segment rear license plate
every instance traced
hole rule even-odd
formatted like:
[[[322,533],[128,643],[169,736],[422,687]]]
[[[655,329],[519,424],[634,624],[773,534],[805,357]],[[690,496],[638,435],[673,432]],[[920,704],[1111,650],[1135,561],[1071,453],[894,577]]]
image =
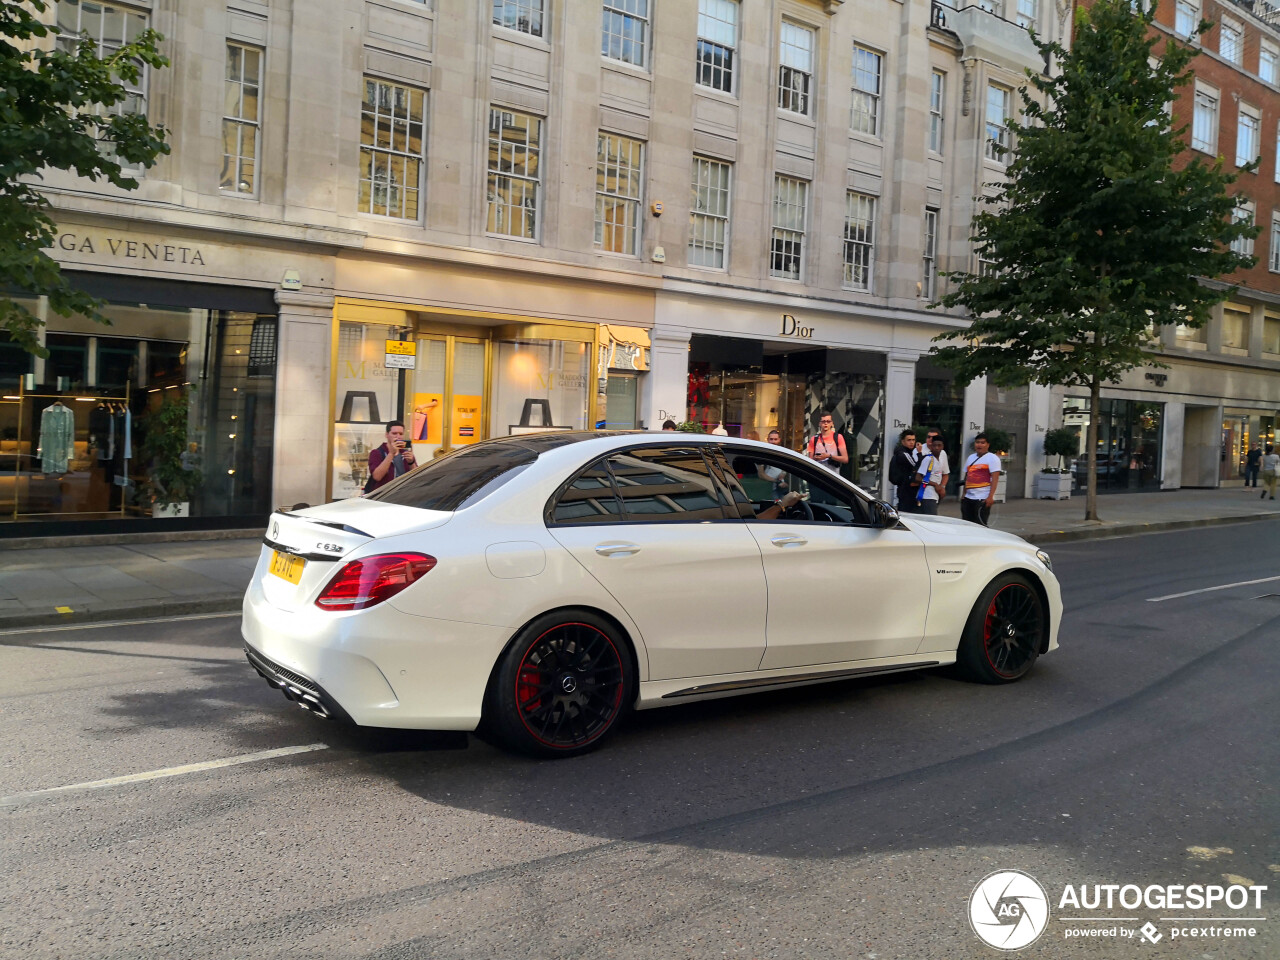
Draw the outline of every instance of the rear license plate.
[[[270,573],[296,585],[300,581],[306,562],[304,558],[274,550],[269,568]]]

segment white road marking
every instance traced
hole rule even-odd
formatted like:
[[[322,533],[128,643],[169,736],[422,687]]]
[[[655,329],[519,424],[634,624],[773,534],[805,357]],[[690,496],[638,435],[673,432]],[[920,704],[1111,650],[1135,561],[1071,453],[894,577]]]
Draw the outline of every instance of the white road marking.
[[[8,636],[20,634],[58,632],[115,627],[129,625],[191,621],[242,616],[242,612],[237,610],[233,612],[221,612],[126,620],[88,622],[51,626],[16,627],[0,632],[0,636]]]
[[[1147,598],[1147,602],[1159,602],[1204,593],[1229,589],[1241,586],[1250,585],[1275,581],[1280,581],[1280,576],[1264,578],[1238,582],[1194,590],[1153,598]]]
[[[324,743],[315,743],[307,745],[291,746],[228,758],[184,765],[106,779],[37,790],[0,798],[0,806],[9,806],[32,800],[69,792],[102,789],[122,785],[149,781],[287,756],[327,749],[328,745]]]

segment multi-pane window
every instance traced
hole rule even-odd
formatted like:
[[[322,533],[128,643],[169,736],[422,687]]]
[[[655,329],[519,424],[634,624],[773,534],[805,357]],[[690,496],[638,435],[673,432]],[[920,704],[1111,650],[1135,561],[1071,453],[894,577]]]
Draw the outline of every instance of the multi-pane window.
[[[1191,146],[1195,149],[1211,154],[1215,153],[1218,128],[1218,97],[1215,91],[1197,85],[1194,96],[1194,101]]]
[[[1263,329],[1262,352],[1270,354],[1280,354],[1280,316],[1268,309],[1264,315]],[[1273,222],[1273,251],[1280,249],[1280,221]],[[1274,253],[1271,263],[1271,270],[1280,272],[1280,260]]]
[[[148,14],[118,4],[94,2],[87,0],[57,0],[56,21],[59,32],[57,43],[58,48],[73,53],[85,38],[93,41],[98,56],[104,60],[126,44],[135,41],[148,27]],[[145,113],[147,69],[144,65],[136,83],[120,80],[128,94],[124,100],[110,109],[111,114],[131,116]]]
[[[853,78],[851,128],[855,131],[875,136],[879,135],[882,70],[883,55],[856,44],[853,49]]]
[[[729,225],[731,164],[695,156],[693,160],[689,247],[688,252],[688,265],[718,268],[725,268]]]
[[[1280,86],[1280,48],[1264,39],[1260,44],[1259,63],[1259,75],[1261,79],[1275,86]]]
[[[927,208],[924,215],[923,232],[922,280],[921,291],[922,297],[928,300],[933,300],[936,295],[937,265],[937,243],[938,211]]]
[[[609,252],[635,255],[637,251],[641,207],[643,146],[640,142],[602,131],[598,135],[594,246]]]
[[[1220,21],[1219,48],[1219,53],[1228,60],[1239,65],[1243,62],[1243,29],[1241,23],[1225,17]]]
[[[778,105],[781,109],[808,116],[811,112],[811,92],[814,70],[815,31],[784,20],[781,25],[779,52],[779,76]]]
[[[700,85],[728,93],[733,91],[739,5],[737,0],[699,0],[696,73],[696,82]]]
[[[487,197],[488,206],[486,230],[490,233],[536,241],[538,234],[538,212],[540,204],[541,170],[540,157],[542,120],[536,117],[492,106],[489,114]]]
[[[492,23],[536,37],[543,37],[544,0],[493,0]]]
[[[775,175],[771,244],[770,276],[798,280],[803,277],[804,249],[806,224],[808,181]]]
[[[937,153],[941,153],[943,149],[945,82],[945,74],[934,70],[931,74],[929,127],[928,138],[928,150]]]
[[[423,171],[425,94],[419,90],[377,79],[365,78],[362,104],[358,207],[361,212],[401,219],[415,220],[419,218],[421,185]]]
[[[260,89],[262,81],[263,51],[259,48],[236,43],[228,43],[224,90],[224,107],[222,127],[223,161],[220,177],[220,189],[248,195],[255,194],[261,115]]]
[[[1015,16],[1015,21],[1019,26],[1029,30],[1036,27],[1038,18],[1038,0],[1017,0]]]
[[[1239,108],[1237,130],[1236,161],[1237,166],[1243,166],[1253,162],[1259,158],[1261,141],[1261,118],[1257,109],[1241,102]]]
[[[846,214],[844,224],[843,263],[843,283],[847,288],[867,292],[871,292],[874,260],[876,197],[848,190],[846,197]]]
[[[977,260],[977,275],[981,277],[995,276],[998,272],[993,252],[986,247],[975,248]]]
[[[1177,0],[1175,7],[1175,33],[1182,37],[1192,37],[1196,33],[1200,20],[1200,0]]]
[[[1011,103],[1011,89],[990,83],[987,90],[986,113],[986,157],[1002,163],[1007,162],[1007,152],[1012,146],[1012,133],[1008,125]]]
[[[642,67],[646,65],[646,53],[649,25],[649,0],[603,0],[602,54],[606,57]]]
[[[1244,223],[1251,226],[1254,221],[1254,204],[1247,199],[1239,198],[1234,209],[1232,216],[1233,223]],[[1230,246],[1231,250],[1239,254],[1252,256],[1254,248],[1254,238],[1250,236],[1240,236],[1233,240]]]

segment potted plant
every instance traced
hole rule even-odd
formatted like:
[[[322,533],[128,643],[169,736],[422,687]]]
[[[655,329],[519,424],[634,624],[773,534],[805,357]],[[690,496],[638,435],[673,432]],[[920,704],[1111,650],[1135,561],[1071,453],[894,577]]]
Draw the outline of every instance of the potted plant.
[[[1078,438],[1075,430],[1067,426],[1046,432],[1043,443],[1046,457],[1056,457],[1056,463],[1053,467],[1047,466],[1035,477],[1035,498],[1040,499],[1070,499],[1073,483],[1072,475],[1063,465],[1063,458],[1075,454],[1078,450]]]
[[[140,424],[145,430],[140,452],[148,467],[148,481],[143,492],[152,503],[152,517],[184,517],[190,514],[190,501],[202,484],[203,478],[190,452],[194,445],[189,438],[190,398],[185,390],[165,390],[160,405],[141,418]]]

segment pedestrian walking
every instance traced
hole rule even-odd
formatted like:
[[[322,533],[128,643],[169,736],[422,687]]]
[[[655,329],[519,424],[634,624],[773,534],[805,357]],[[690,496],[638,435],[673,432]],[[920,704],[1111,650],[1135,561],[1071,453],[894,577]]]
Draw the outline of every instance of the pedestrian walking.
[[[819,433],[810,438],[806,448],[805,455],[833,472],[839,473],[841,466],[850,462],[843,435],[836,432],[832,413],[823,411],[819,419]]]
[[[1261,494],[1261,498],[1265,498],[1269,495],[1271,500],[1276,500],[1277,481],[1280,477],[1280,454],[1275,454],[1274,444],[1267,444],[1265,455],[1262,459],[1262,479],[1266,487]]]
[[[917,446],[915,431],[907,429],[901,432],[898,445],[895,449],[889,464],[889,482],[895,487],[897,495],[897,507],[900,512],[915,512],[917,504],[913,482],[922,454],[921,448]]]
[[[923,455],[916,473],[916,512],[928,515],[937,515],[939,503],[944,495],[949,474],[949,465],[945,451],[944,438],[939,434],[933,434],[929,452]]]
[[[1248,451],[1246,456],[1245,477],[1245,486],[1257,487],[1262,454],[1259,444],[1255,442]]]
[[[964,464],[963,495],[961,502],[962,517],[967,521],[988,526],[992,506],[1002,465],[999,456],[990,452],[989,439],[985,433],[979,433],[974,441],[974,453],[969,456]]]

